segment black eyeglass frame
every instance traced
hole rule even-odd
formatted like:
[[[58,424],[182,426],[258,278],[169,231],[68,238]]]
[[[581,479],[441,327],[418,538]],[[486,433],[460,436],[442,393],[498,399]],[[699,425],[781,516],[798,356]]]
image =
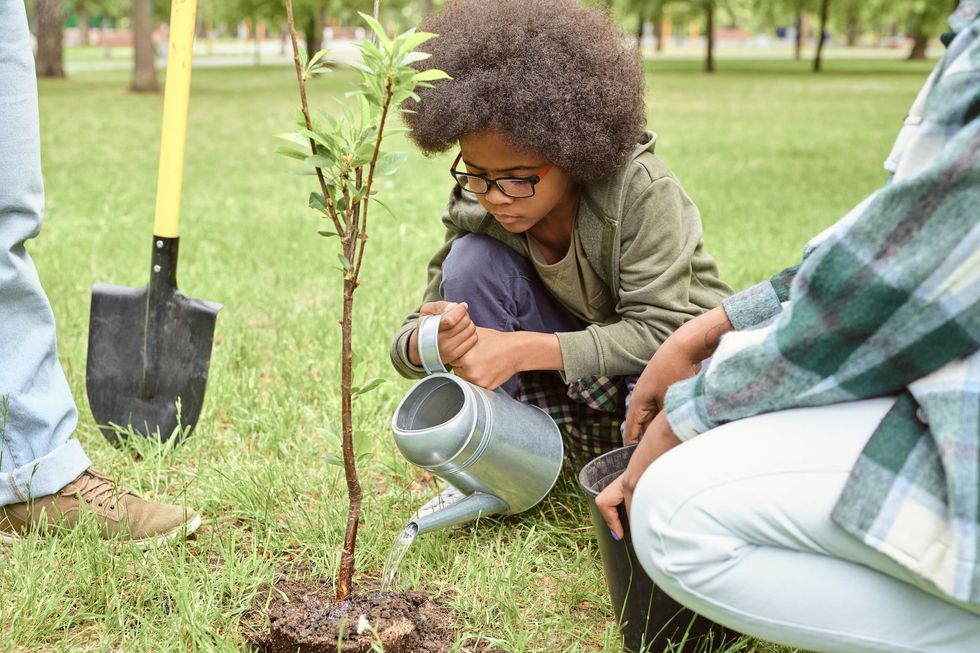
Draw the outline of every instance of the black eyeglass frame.
[[[499,177],[493,180],[481,175],[457,170],[456,167],[461,160],[461,152],[456,158],[449,171],[459,187],[468,192],[479,195],[488,193],[491,187],[495,187],[506,196],[515,199],[523,199],[535,196],[535,188],[554,165],[550,163],[542,167],[535,175],[524,177]],[[531,183],[531,194],[515,196],[507,192],[498,182],[513,181]],[[480,179],[487,185],[486,190],[479,192],[471,190],[460,180],[460,176]]]

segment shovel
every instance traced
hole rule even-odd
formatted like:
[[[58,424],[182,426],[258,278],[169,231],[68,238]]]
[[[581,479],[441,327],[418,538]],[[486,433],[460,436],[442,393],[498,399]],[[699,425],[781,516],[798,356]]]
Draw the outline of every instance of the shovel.
[[[196,0],[173,0],[172,4],[160,158],[149,284],[139,289],[96,283],[92,293],[86,384],[91,411],[104,436],[114,445],[127,428],[141,435],[165,440],[190,433],[197,421],[203,404],[209,368],[215,323],[221,304],[187,297],[177,290],[176,273],[179,240],[178,231],[196,7]]]

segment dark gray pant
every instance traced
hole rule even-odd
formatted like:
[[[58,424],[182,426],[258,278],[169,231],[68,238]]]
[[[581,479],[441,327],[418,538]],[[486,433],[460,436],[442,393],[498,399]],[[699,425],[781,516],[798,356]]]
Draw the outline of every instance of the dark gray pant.
[[[578,331],[585,329],[587,325],[561,305],[543,285],[531,262],[506,245],[490,237],[476,234],[469,234],[455,241],[442,267],[443,279],[440,291],[446,301],[468,303],[471,318],[476,325],[505,332],[524,331],[547,333]],[[505,391],[513,395],[519,381],[516,375],[502,385]]]

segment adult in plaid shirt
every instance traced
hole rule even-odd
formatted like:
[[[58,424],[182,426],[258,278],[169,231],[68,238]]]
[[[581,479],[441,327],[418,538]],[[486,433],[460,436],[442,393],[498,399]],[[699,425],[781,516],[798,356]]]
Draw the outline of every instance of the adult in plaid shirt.
[[[629,440],[645,434],[625,474],[597,499],[614,533],[623,534],[614,508],[623,501],[632,511],[634,545],[646,571],[674,598],[714,620],[752,635],[815,651],[980,651],[980,174],[980,0],[963,0],[949,22],[955,32],[943,37],[948,49],[917,99],[886,165],[893,179],[811,243],[800,265],[729,299],[722,306],[684,325],[657,351],[637,385],[625,435]]]

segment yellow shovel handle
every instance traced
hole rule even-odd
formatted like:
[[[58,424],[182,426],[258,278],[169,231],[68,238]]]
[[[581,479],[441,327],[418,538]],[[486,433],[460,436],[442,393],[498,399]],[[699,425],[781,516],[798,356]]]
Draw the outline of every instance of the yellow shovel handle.
[[[172,0],[161,142],[154,227],[154,235],[176,239],[179,234],[179,215],[185,151],[191,73],[192,53],[196,20],[196,0]]]

